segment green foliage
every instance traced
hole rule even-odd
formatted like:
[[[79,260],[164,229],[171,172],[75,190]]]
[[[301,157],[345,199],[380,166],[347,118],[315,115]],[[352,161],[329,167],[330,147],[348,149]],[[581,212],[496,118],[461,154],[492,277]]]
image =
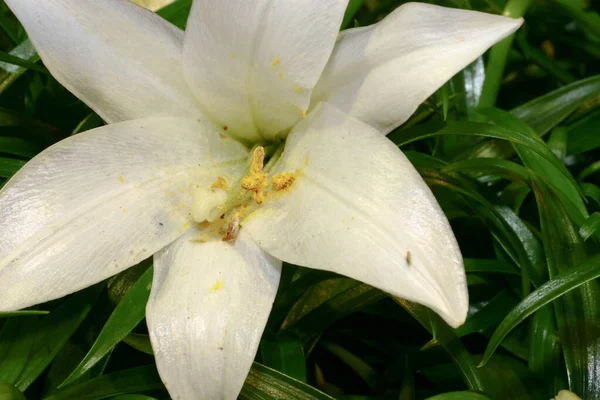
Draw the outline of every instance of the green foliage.
[[[389,296],[369,286],[334,274],[285,264],[281,284],[257,357],[240,396],[244,399],[361,399],[442,400],[551,399],[560,389],[570,389],[586,400],[600,398],[600,290],[597,279],[600,275],[600,156],[600,16],[582,0],[429,0],[439,5],[526,17],[525,27],[459,73],[427,101],[408,122],[388,136],[402,149],[427,182],[449,218],[465,258],[471,306],[465,325],[453,330],[428,308]],[[71,296],[24,311],[0,314],[0,399],[93,399],[144,400],[168,398],[156,369],[143,317],[153,275],[149,260],[104,282]],[[58,84],[47,72],[18,22],[0,1],[0,186],[36,154],[63,138],[102,125],[100,118]],[[350,1],[341,28],[370,25],[392,11],[402,0]],[[178,0],[157,14],[184,29],[192,0]]]

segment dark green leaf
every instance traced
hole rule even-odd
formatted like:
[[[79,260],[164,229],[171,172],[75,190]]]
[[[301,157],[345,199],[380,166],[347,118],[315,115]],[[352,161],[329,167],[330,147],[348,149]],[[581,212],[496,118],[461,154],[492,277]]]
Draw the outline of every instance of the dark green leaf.
[[[332,398],[314,388],[281,373],[257,363],[255,363],[250,371],[240,395],[240,399],[251,400],[278,400],[282,399],[297,400],[334,400]]]
[[[21,390],[26,390],[36,378],[40,375],[79,326],[88,314],[95,302],[100,292],[103,288],[103,284],[99,284],[83,291],[71,297],[45,317],[40,322],[36,329],[32,333],[35,337],[35,341],[27,363],[15,386]]]
[[[600,255],[592,258],[583,264],[566,273],[562,274],[542,285],[516,306],[506,317],[495,332],[488,345],[483,359],[481,364],[485,364],[503,339],[511,330],[533,313],[561,296],[593,279],[600,277]]]
[[[154,365],[150,366],[140,367],[112,373],[95,378],[78,385],[66,388],[47,398],[44,400],[91,400],[104,399],[113,396],[149,390],[165,388],[164,387]]]
[[[128,291],[119,303],[104,326],[93,346],[85,357],[61,385],[61,387],[72,383],[88,371],[108,354],[125,337],[137,326],[144,317],[146,304],[149,297],[153,274],[153,268],[149,268],[138,280],[134,286]]]
[[[16,388],[10,384],[5,382],[0,382],[0,399],[5,400],[27,400],[23,393]]]

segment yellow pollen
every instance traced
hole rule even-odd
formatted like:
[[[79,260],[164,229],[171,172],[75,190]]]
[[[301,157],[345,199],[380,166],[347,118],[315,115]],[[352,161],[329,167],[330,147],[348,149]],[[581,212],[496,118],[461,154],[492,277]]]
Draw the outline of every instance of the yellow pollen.
[[[124,178],[121,174],[121,176],[119,176],[119,179],[121,183],[124,183]]]
[[[296,83],[292,85],[292,88],[294,92],[300,94],[304,92],[304,88],[298,84]]]
[[[263,204],[265,197],[264,192],[268,184],[268,175],[263,171],[265,152],[263,146],[258,146],[254,151],[252,157],[250,168],[247,176],[243,178],[241,184],[242,188],[253,192],[252,194],[253,198],[257,204]]]
[[[222,177],[218,177],[216,181],[211,185],[211,188],[216,189],[220,189],[227,190],[230,188],[229,187],[226,180]]]
[[[277,69],[280,61],[278,57],[275,57],[272,62],[272,67],[275,69]]]
[[[287,172],[284,172],[273,175],[272,180],[272,186],[276,191],[280,191],[285,190],[291,187],[295,181],[295,176],[291,173]]]
[[[222,288],[223,284],[223,282],[219,280],[217,280],[215,284],[210,288],[210,291],[215,292]]]

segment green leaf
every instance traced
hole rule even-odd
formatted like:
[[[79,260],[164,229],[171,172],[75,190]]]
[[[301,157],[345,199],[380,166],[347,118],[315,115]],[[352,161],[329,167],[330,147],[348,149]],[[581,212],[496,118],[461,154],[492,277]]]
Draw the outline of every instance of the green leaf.
[[[442,168],[442,172],[453,173],[459,172],[478,177],[495,176],[512,181],[516,181],[528,184],[530,177],[529,171],[522,166],[508,160],[493,158],[476,158],[454,162]],[[481,178],[479,180],[485,182],[489,179]]]
[[[596,383],[600,381],[597,370],[588,366],[600,363],[600,343],[597,339],[597,322],[600,317],[600,287],[597,281],[589,279],[574,290],[568,290],[553,304],[570,387],[584,398],[600,398],[600,388]],[[579,236],[577,227],[573,222],[564,207],[542,181],[534,180],[534,191],[539,211],[542,234],[550,277],[555,278],[571,274],[581,274],[580,280],[584,280],[584,267],[598,259],[598,247],[594,240],[585,241]]]
[[[576,184],[573,178],[563,165],[549,149],[545,143],[539,139],[513,129],[507,128],[497,125],[476,122],[464,121],[448,121],[444,127],[437,131],[432,133],[424,132],[408,132],[400,137],[399,147],[415,141],[431,137],[446,135],[463,135],[487,137],[491,137],[506,140],[526,147],[537,153],[558,170],[559,170],[564,177]]]
[[[350,0],[347,7],[341,26],[341,29],[346,29],[351,23],[353,21],[356,14],[360,9],[363,5],[365,0]]]
[[[46,74],[50,74],[47,69],[35,63],[30,61],[11,54],[0,51],[0,62],[7,63],[5,64],[10,64],[39,72]]]
[[[138,280],[135,284],[125,295],[119,303],[107,321],[94,344],[86,356],[80,363],[59,387],[65,386],[73,382],[83,375],[99,362],[142,321],[145,315],[145,309],[147,301],[149,297],[153,274],[153,268],[149,268]]]
[[[378,373],[373,367],[357,356],[346,349],[334,343],[325,341],[320,341],[319,345],[327,350],[334,355],[350,368],[367,383],[371,390],[375,390],[378,379]]]
[[[600,147],[600,137],[597,133],[600,129],[600,112],[596,112],[569,127],[568,135],[567,152],[570,155],[578,154],[593,150]]]
[[[593,213],[580,228],[579,232],[583,239],[586,240],[590,238],[591,236],[596,234],[600,225],[600,213]]]
[[[467,318],[466,322],[455,330],[455,334],[459,337],[482,331],[501,322],[502,319],[518,302],[504,290],[492,298],[483,308]],[[439,341],[434,338],[425,345],[423,346],[421,350],[425,350],[434,346],[439,345]]]
[[[594,200],[595,201],[597,206],[600,206],[600,188],[597,186],[593,184],[589,183],[581,183],[580,186],[583,193],[586,197]]]
[[[581,265],[552,279],[537,289],[515,307],[506,317],[494,333],[486,349],[482,362],[483,365],[487,362],[505,336],[515,327],[536,311],[572,290],[596,278],[600,277],[600,255],[597,255]]]
[[[30,354],[28,362],[15,385],[18,388],[23,391],[27,389],[52,361],[59,351],[83,321],[96,301],[99,294],[103,288],[103,284],[98,284],[87,289],[72,296],[43,319],[40,322],[33,333],[35,337],[35,343]]]
[[[559,124],[581,105],[587,101],[592,97],[600,95],[600,75],[598,75],[564,86],[511,110],[512,113],[534,129],[538,133],[543,136],[548,132]]]
[[[440,344],[448,354],[460,372],[465,383],[470,389],[483,391],[485,388],[485,381],[480,372],[477,368],[473,359],[457,337],[452,329],[438,316],[424,306],[398,298],[393,298],[397,302],[423,326],[429,333],[434,333],[434,337]]]
[[[240,399],[249,400],[278,400],[282,399],[291,400],[333,400],[333,398],[308,385],[258,363],[254,363],[240,394]]]
[[[176,26],[180,28],[185,29],[190,11],[191,10],[192,0],[178,0],[164,7],[157,11],[158,16],[159,15]]]
[[[4,62],[0,62],[0,93],[2,93],[9,87],[22,75],[27,71],[27,68],[13,64]],[[14,57],[24,60],[30,63],[34,63],[38,62],[40,58],[33,46],[31,42],[27,39],[14,48],[9,54]]]
[[[164,388],[155,366],[153,365],[124,370],[101,376],[71,387],[66,388],[45,399],[46,400],[93,400],[102,399],[113,396],[149,390],[160,389]]]
[[[0,153],[3,153],[22,157],[31,158],[37,154],[41,150],[39,145],[32,141],[20,138],[12,137],[0,137]]]
[[[498,260],[476,259],[464,259],[465,272],[470,273],[497,273],[504,274],[519,275],[520,271],[514,266],[504,261]]]
[[[5,400],[27,400],[23,393],[21,392],[11,384],[4,382],[0,382],[0,399]]]
[[[482,394],[476,392],[466,391],[459,392],[450,392],[442,394],[427,398],[426,400],[493,400],[488,397]]]
[[[135,349],[147,354],[153,355],[153,351],[150,340],[148,335],[132,333],[130,333],[123,339],[123,343],[124,342]]]
[[[352,313],[363,308],[367,305],[372,304],[386,297],[384,293],[366,284],[359,284],[346,290],[324,302],[290,326],[285,326],[285,329],[297,334],[305,344],[312,339],[326,331],[331,325]]]
[[[264,365],[277,370],[287,375],[303,382],[307,382],[306,363],[302,342],[297,338],[291,335],[263,335],[260,345],[260,354]]]
[[[579,186],[561,161],[553,154],[552,160],[543,157],[540,153],[524,147],[518,144],[514,144],[514,148],[523,162],[529,169],[534,171],[549,185],[555,190],[565,204],[574,207],[584,218],[587,217],[587,210],[583,201]],[[537,133],[525,123],[510,113],[497,109],[486,109],[479,112],[496,123],[510,129],[517,130],[527,135],[536,140],[541,141]]]
[[[29,316],[46,315],[50,312],[46,311],[38,310],[23,310],[25,311],[4,312],[0,312],[0,318],[20,317],[25,316]]]
[[[25,161],[11,158],[4,157],[0,157],[0,178],[9,178],[16,173],[19,169],[23,167],[26,163]]]
[[[7,382],[15,385],[29,360],[35,340],[34,332],[37,325],[37,318],[14,318],[5,322],[0,333],[0,382]]]
[[[580,26],[596,37],[600,37],[600,17],[597,12],[593,10],[589,3],[582,0],[551,0],[551,2],[562,9],[562,11],[571,16],[577,23]]]

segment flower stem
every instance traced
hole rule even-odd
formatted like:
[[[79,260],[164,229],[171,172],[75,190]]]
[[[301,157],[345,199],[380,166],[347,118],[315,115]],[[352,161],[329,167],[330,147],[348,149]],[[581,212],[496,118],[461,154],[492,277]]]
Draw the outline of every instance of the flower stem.
[[[493,107],[496,103],[499,91],[501,86],[508,55],[514,40],[515,35],[514,33],[492,47],[488,63],[485,72],[486,76],[479,104],[481,108]],[[533,3],[533,0],[509,0],[503,11],[503,15],[512,18],[520,18],[524,16]]]

